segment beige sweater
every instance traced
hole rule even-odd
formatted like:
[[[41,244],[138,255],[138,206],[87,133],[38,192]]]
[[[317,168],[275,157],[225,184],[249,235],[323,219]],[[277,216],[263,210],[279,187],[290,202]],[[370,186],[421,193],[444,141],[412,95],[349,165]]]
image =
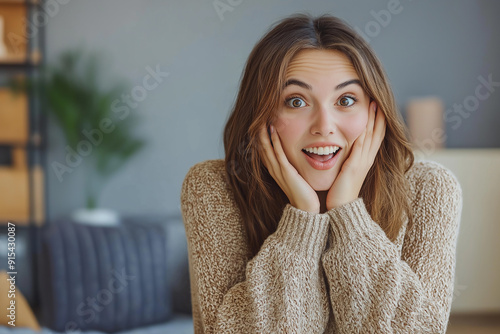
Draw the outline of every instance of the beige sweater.
[[[189,170],[182,187],[181,203],[188,244],[194,328],[197,333],[445,333],[453,297],[456,247],[462,203],[461,187],[452,173],[441,165],[430,161],[416,162],[407,175],[411,185],[410,197],[415,216],[415,224],[407,231],[405,222],[395,243],[391,242],[377,223],[372,220],[361,198],[322,214],[313,214],[297,209],[289,204],[285,208],[276,232],[267,238],[256,256],[250,259],[240,214],[226,181],[223,160],[211,160],[196,164]]]

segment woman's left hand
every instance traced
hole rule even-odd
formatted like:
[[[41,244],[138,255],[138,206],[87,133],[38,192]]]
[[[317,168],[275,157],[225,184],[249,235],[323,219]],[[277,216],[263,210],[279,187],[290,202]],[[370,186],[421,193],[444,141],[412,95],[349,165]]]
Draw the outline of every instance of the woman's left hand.
[[[378,151],[385,135],[386,125],[385,117],[383,112],[376,112],[377,107],[375,102],[371,101],[369,108],[369,115],[367,125],[364,131],[354,142],[352,149],[348,158],[343,164],[340,172],[329,191],[327,197],[326,202],[327,210],[337,207],[355,200],[358,196],[367,174],[373,164]]]

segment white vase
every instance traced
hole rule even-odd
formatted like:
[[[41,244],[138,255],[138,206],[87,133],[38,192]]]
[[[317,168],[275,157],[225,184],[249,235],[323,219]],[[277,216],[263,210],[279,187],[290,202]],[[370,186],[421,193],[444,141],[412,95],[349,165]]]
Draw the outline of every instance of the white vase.
[[[413,98],[407,103],[407,118],[408,126],[412,143],[415,149],[420,150],[433,151],[444,148],[446,139],[445,126],[443,121],[444,103],[440,97],[432,96],[425,97]]]
[[[73,211],[71,218],[77,223],[86,224],[100,226],[112,226],[119,225],[120,221],[119,216],[117,212],[109,209],[101,208],[89,209],[84,208]]]

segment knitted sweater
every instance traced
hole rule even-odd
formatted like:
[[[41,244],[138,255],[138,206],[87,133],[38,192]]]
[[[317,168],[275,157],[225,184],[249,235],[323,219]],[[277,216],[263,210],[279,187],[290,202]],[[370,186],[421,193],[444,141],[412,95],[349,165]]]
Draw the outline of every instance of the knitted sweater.
[[[188,243],[194,333],[445,333],[453,297],[456,247],[462,204],[462,190],[454,175],[440,164],[428,161],[415,163],[406,175],[411,185],[409,196],[414,212],[414,224],[407,230],[406,218],[395,243],[391,242],[377,223],[373,221],[361,198],[321,214],[313,214],[286,204],[276,231],[267,238],[258,253],[251,259],[240,214],[226,179],[223,160],[210,160],[196,164],[190,169],[183,183],[181,195],[181,206]]]

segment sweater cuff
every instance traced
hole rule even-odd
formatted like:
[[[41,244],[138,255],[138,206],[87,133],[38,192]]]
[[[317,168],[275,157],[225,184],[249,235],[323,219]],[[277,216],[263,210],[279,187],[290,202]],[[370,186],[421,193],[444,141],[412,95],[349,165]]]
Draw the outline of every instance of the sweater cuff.
[[[282,216],[275,234],[284,244],[296,253],[303,255],[309,258],[315,258],[318,260],[325,248],[328,235],[329,222],[330,218],[327,214],[318,214],[312,213],[298,209],[288,203],[284,209]]]
[[[332,233],[335,240],[344,244],[349,240],[363,238],[367,235],[368,231],[371,229],[372,219],[366,208],[362,198],[358,198],[339,207],[331,209],[327,213],[331,218]]]

